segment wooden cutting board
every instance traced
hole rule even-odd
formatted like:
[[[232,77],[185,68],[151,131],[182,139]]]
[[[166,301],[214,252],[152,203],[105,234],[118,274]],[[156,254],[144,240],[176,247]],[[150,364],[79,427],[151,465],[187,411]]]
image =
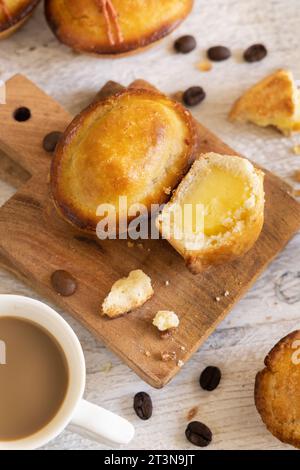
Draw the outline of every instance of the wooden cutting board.
[[[261,236],[251,251],[241,259],[230,264],[215,268],[195,277],[187,271],[181,258],[165,240],[144,241],[142,246],[129,248],[126,241],[104,241],[99,244],[77,233],[58,217],[49,199],[47,184],[51,155],[43,150],[42,143],[44,136],[52,131],[63,130],[72,118],[62,107],[23,76],[18,75],[7,81],[7,105],[0,105],[0,148],[9,158],[1,157],[0,176],[17,184],[19,188],[15,195],[0,208],[0,263],[71,314],[125,361],[142,379],[157,388],[164,386],[179,370],[178,360],[186,362],[247,290],[272,259],[277,255],[300,227],[300,205],[289,193],[288,185],[268,171],[265,178],[266,201],[265,224]],[[100,307],[113,282],[137,268],[141,268],[152,278],[155,294],[143,307],[123,317],[111,321],[100,316]],[[158,309],[175,310],[180,317],[180,326],[173,339],[162,340],[150,322]],[[50,286],[50,275],[56,269],[66,269],[77,278],[79,287],[75,294],[68,298],[57,295]],[[200,124],[202,136],[202,152],[236,153]],[[15,109],[26,106],[31,112],[31,118],[24,122],[17,122],[13,117]],[[177,361],[163,362],[160,355],[164,351],[176,351]],[[229,296],[224,296],[225,291],[229,291]],[[13,167],[10,158],[16,163]]]

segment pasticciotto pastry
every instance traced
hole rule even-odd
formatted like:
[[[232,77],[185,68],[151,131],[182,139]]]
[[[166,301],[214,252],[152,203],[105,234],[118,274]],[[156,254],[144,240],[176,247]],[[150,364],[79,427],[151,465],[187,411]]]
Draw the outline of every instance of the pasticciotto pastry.
[[[57,145],[51,168],[51,188],[54,204],[63,218],[82,230],[95,234],[97,225],[101,218],[98,210],[99,206],[108,204],[116,210],[117,233],[127,232],[126,224],[137,217],[136,213],[128,214],[119,208],[120,197],[126,197],[127,209],[141,203],[147,210],[147,215],[151,216],[151,205],[165,203],[170,197],[170,193],[178,184],[187,171],[198,154],[199,144],[199,137],[196,123],[190,113],[182,105],[153,90],[129,88],[105,99],[92,104],[72,121]]]
[[[265,368],[258,373],[256,377],[255,388],[255,402],[257,409],[260,414],[262,419],[269,431],[281,441],[300,448],[300,330],[291,333],[279,341],[268,354],[265,359]]]
[[[152,297],[154,293],[151,282],[151,278],[145,274],[142,270],[138,269],[130,272],[128,276],[118,280],[114,283],[110,292],[102,304],[102,314],[111,318],[115,318],[131,311],[141,306]]]
[[[264,190],[263,186],[264,176],[263,172],[257,169],[246,159],[236,156],[230,156],[213,153],[208,153],[200,156],[195,162],[157,218],[156,223],[162,235],[183,257],[189,270],[196,274],[211,266],[228,262],[244,254],[253,246],[261,231],[264,219]]]
[[[162,38],[168,34],[180,24],[191,11],[193,4],[193,0],[165,0],[161,1],[153,0],[46,0],[45,5],[46,18],[52,30],[59,40],[75,50],[103,55],[118,55],[141,49]]]
[[[235,121],[248,121],[262,127],[271,126],[275,127],[284,134],[287,135],[300,131],[300,91],[297,87],[291,72],[286,70],[279,70],[268,76],[246,91],[235,103],[229,115],[230,120]]]
[[[0,0],[0,40],[6,38],[12,34],[24,24],[31,15],[33,11],[38,4],[40,0]]]

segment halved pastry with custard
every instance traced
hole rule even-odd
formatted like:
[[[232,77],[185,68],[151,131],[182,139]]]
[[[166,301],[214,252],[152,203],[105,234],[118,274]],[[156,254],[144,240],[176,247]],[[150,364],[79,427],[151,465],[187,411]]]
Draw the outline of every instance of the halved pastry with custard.
[[[244,254],[253,246],[261,231],[264,219],[264,190],[263,186],[264,176],[263,172],[257,169],[246,159],[236,156],[230,156],[213,153],[202,154],[195,162],[174,193],[169,203],[164,208],[157,218],[156,223],[161,233],[178,252],[183,256],[190,271],[196,274],[211,266],[230,261]]]
[[[199,137],[196,123],[190,113],[178,103],[157,92],[144,89],[129,88],[90,106],[76,117],[66,130],[56,149],[51,169],[51,190],[55,205],[62,216],[68,221],[82,230],[94,233],[101,218],[99,208],[115,208],[115,214],[111,211],[112,215],[110,220],[117,223],[117,233],[126,231],[126,225],[137,216],[136,212],[137,204],[143,204],[147,211],[147,218],[151,213],[151,204],[163,204],[169,199],[171,191],[176,187],[195,159],[199,150]],[[124,206],[120,207],[120,197],[124,197],[129,213],[124,213]]]
[[[190,12],[193,5],[193,0],[165,0],[161,1],[153,0],[46,0],[45,5],[46,18],[52,30],[59,40],[75,50],[103,55],[118,55],[141,49],[162,38],[174,30]]]
[[[270,75],[269,75],[246,91],[235,103],[230,113],[229,118],[233,121],[248,121],[262,127],[273,126],[286,135],[290,135],[294,132],[300,132],[300,91],[297,87],[291,71],[281,69]]]
[[[24,24],[31,15],[33,11],[38,4],[40,0],[0,0],[0,39],[4,39],[12,34]]]

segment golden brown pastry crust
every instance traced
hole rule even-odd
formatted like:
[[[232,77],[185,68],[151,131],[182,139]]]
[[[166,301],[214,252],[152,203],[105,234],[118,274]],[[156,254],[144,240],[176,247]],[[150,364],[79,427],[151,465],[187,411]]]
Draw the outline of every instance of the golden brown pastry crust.
[[[6,0],[2,0],[0,3],[0,40],[6,38],[12,34],[24,24],[31,15],[33,11],[40,1],[41,0],[21,0],[17,2],[14,8],[9,8],[6,4]],[[6,15],[8,11],[9,15]]]
[[[233,121],[248,121],[263,127],[268,126],[274,126],[283,133],[287,135],[300,131],[300,94],[296,87],[292,74],[286,70],[281,69],[264,78],[245,92],[234,104],[229,115],[229,119]]]
[[[300,356],[297,352],[300,348],[300,330],[291,333],[279,341],[267,355],[264,362],[266,367],[257,374],[255,384],[255,401],[256,407],[263,421],[270,432],[281,441],[300,448],[300,364],[296,364],[292,359],[293,354]]]
[[[161,2],[153,0],[108,0],[112,8],[105,14],[100,0],[45,0],[45,13],[49,26],[60,41],[78,51],[111,56],[121,55],[142,49],[161,39],[177,27],[191,11],[193,4],[193,0],[165,0]],[[113,11],[117,14],[116,19],[109,15]]]
[[[108,203],[116,205],[119,195],[128,196],[128,206],[135,203],[141,203],[146,206],[150,215],[151,204],[162,204],[170,198],[170,190],[176,187],[190,167],[197,155],[199,147],[199,135],[197,125],[189,112],[178,103],[153,90],[129,88],[103,100],[94,103],[76,117],[66,130],[56,149],[51,168],[51,192],[56,207],[61,215],[69,222],[80,229],[94,234],[100,218],[96,216],[96,210],[100,203]],[[127,223],[136,217],[128,217]]]

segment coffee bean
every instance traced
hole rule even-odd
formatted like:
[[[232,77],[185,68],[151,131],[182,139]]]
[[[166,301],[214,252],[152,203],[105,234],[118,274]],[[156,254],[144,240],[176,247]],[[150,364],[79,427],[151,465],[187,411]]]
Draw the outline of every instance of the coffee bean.
[[[134,400],[134,409],[138,417],[143,420],[148,420],[152,415],[152,411],[153,409],[151,397],[145,392],[140,392],[135,395]]]
[[[231,51],[227,47],[221,46],[216,46],[209,48],[207,51],[207,56],[210,60],[215,61],[223,61],[228,59],[231,55]]]
[[[217,388],[220,382],[221,378],[221,372],[219,368],[212,366],[207,366],[203,371],[200,376],[200,377],[199,381],[200,385],[204,390],[211,391]]]
[[[205,447],[209,445],[211,443],[212,439],[212,433],[210,429],[204,424],[200,422],[196,421],[191,421],[188,425],[185,432],[186,438],[193,444],[200,447]]]
[[[188,106],[194,106],[198,104],[204,100],[206,96],[206,94],[202,87],[196,86],[194,86],[189,88],[183,93],[183,97],[182,98],[184,103]]]
[[[267,54],[267,50],[265,46],[262,44],[254,44],[245,50],[244,54],[244,58],[246,62],[252,63],[255,62],[260,61],[265,58]]]
[[[177,39],[174,44],[174,49],[178,52],[183,53],[185,54],[190,52],[195,49],[197,44],[196,40],[193,36],[189,35],[185,35]]]
[[[62,134],[62,132],[54,131],[45,136],[43,142],[43,147],[46,152],[50,153],[54,151],[59,140]]]
[[[59,294],[66,297],[74,294],[77,288],[77,282],[71,274],[66,271],[62,270],[58,270],[54,272],[53,272],[51,276],[51,283],[55,291]]]

